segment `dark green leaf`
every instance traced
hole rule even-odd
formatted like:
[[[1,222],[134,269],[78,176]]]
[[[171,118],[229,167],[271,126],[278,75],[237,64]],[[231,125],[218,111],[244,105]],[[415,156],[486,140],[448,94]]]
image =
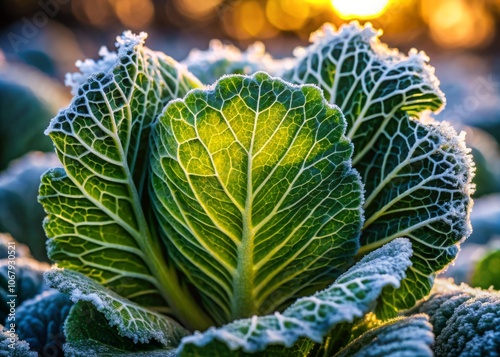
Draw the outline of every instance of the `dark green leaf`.
[[[361,238],[360,256],[398,237],[410,237],[414,248],[413,265],[399,291],[385,291],[386,302],[378,312],[381,317],[392,317],[397,310],[411,307],[429,292],[435,275],[454,259],[458,251],[458,243],[470,234],[469,216],[471,204],[473,166],[462,136],[458,136],[452,128],[445,124],[427,124],[413,119],[426,111],[437,111],[444,105],[444,96],[438,87],[439,83],[425,53],[413,51],[405,56],[381,43],[376,32],[369,25],[362,27],[355,23],[342,27],[337,33],[328,25],[313,36],[314,42],[297,60],[296,66],[285,74],[285,78],[295,83],[315,83],[322,89],[330,102],[339,105],[347,120],[347,135],[354,143],[353,165],[360,172],[365,188],[365,221]]]

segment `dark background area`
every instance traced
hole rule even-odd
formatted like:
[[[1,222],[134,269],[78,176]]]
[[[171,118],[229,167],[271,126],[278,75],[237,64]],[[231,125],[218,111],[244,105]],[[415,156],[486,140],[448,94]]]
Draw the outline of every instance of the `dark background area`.
[[[298,45],[306,45],[310,33],[318,28],[325,22],[330,22],[338,26],[353,19],[372,22],[375,28],[384,29],[383,41],[406,52],[413,47],[424,50],[438,63],[443,58],[454,61],[466,54],[477,57],[488,68],[497,73],[500,66],[500,1],[496,0],[328,0],[152,0],[2,0],[0,4],[1,48],[9,60],[23,60],[40,66],[60,80],[65,72],[72,69],[75,59],[96,57],[97,49],[103,45],[112,46],[116,36],[126,29],[149,32],[148,44],[152,48],[161,50],[178,60],[184,59],[192,48],[206,49],[211,38],[218,38],[244,48],[256,40],[264,42],[269,52],[277,57],[290,56],[293,48]],[[355,14],[346,14],[345,4],[354,8]],[[44,64],[41,58],[43,53],[48,57]]]

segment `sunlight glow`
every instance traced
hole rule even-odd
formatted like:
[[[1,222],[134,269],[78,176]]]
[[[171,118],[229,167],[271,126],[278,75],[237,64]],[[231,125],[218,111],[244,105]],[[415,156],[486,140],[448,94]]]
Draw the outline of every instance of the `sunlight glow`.
[[[494,39],[495,25],[495,21],[493,16],[483,4],[479,2],[472,2],[465,0],[441,0],[437,3],[433,0],[423,0],[421,3],[421,11],[423,19],[429,25],[431,36],[439,45],[449,48],[478,48],[489,44]]]
[[[333,8],[338,15],[343,19],[371,19],[375,18],[379,16],[385,11],[391,0],[331,0]]]

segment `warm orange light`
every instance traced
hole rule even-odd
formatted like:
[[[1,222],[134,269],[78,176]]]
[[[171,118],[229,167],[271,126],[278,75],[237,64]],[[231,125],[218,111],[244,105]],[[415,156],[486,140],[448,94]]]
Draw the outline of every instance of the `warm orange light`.
[[[253,1],[249,1],[241,4],[241,10],[240,14],[247,14],[247,16],[240,16],[241,26],[246,33],[251,37],[255,37],[261,32],[265,25],[265,18],[263,10],[260,6],[258,2]]]
[[[372,19],[377,17],[381,15],[387,8],[391,0],[331,0],[334,11],[343,19]]]
[[[331,0],[305,0],[306,3],[310,5],[322,7],[322,6],[327,5],[331,3]]]
[[[153,18],[154,14],[154,8],[153,3],[149,0],[122,0],[120,1],[114,1],[113,3],[116,15],[119,19],[121,23],[127,27],[134,29],[142,29],[150,23]]]
[[[245,40],[255,38],[265,39],[275,36],[277,33],[276,29],[267,21],[265,10],[261,2],[257,0],[248,0],[240,3],[231,11],[225,11],[223,18],[223,24],[226,32],[231,36],[240,40]]]
[[[269,21],[272,25],[278,29],[288,31],[301,29],[309,16],[309,7],[307,3],[301,0],[269,0],[266,5],[266,14]]]
[[[222,0],[202,0],[204,1],[196,0],[176,0],[174,3],[178,10],[183,14],[189,17],[197,19],[203,18],[209,16],[220,4]]]
[[[104,27],[108,25],[113,21],[113,10],[110,5],[108,1],[94,0],[73,0],[71,3],[72,8],[72,12],[77,19],[81,22],[90,24],[97,27]]]
[[[432,38],[442,46],[451,48],[472,47],[479,47],[490,42],[494,33],[494,21],[492,17],[480,3],[475,3],[463,0],[442,0],[437,3],[431,0],[424,0],[421,5],[423,18],[428,23]]]

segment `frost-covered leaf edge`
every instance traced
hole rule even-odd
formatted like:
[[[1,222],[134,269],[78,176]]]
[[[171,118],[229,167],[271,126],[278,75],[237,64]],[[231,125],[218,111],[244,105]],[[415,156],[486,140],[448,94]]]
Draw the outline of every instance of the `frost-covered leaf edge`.
[[[367,255],[359,262],[336,280],[330,287],[311,296],[299,299],[282,313],[277,312],[273,315],[259,316],[235,321],[220,328],[212,328],[202,333],[197,332],[192,335],[183,338],[176,352],[181,356],[189,356],[189,353],[183,353],[186,348],[202,349],[208,345],[221,343],[226,345],[232,350],[241,350],[252,353],[265,350],[268,345],[282,345],[290,348],[300,337],[306,337],[317,343],[321,343],[324,335],[336,325],[343,322],[351,322],[356,318],[361,317],[373,308],[383,289],[387,287],[398,287],[400,282],[405,276],[405,271],[411,264],[410,258],[412,253],[411,244],[407,238],[398,238]],[[360,299],[356,306],[352,300]],[[314,319],[320,314],[319,322]],[[360,290],[352,292],[348,288]],[[362,281],[364,277],[368,281]],[[359,298],[356,293],[360,294]]]
[[[6,326],[0,325],[0,355],[4,356],[19,357],[37,357],[38,353],[35,351],[30,351],[30,345],[25,341],[19,339],[17,334],[10,332],[10,325]],[[13,328],[15,331],[15,323]],[[11,341],[12,338],[15,341]]]
[[[168,355],[175,350],[172,348],[165,348],[155,341],[151,341],[145,344],[141,343],[134,343],[134,341],[126,337],[120,336],[115,327],[110,326],[106,318],[91,302],[85,301],[78,301],[72,308],[64,325],[64,331],[67,336],[67,342],[62,346],[66,356],[100,356],[104,355],[117,356],[145,356]]]
[[[416,306],[404,313],[408,315],[415,313],[425,313],[429,316],[436,337],[432,348],[436,356],[444,356],[459,355],[464,357],[490,355],[497,355],[500,350],[500,292],[492,289],[486,290],[471,287],[463,283],[459,285],[454,284],[452,279],[437,279],[430,295],[421,301]]]
[[[71,300],[75,303],[79,301],[87,301],[93,304],[99,312],[105,316],[111,326],[116,326],[120,335],[131,339],[135,342],[146,343],[153,339],[161,343],[167,347],[175,347],[182,336],[189,335],[188,331],[175,321],[165,316],[142,307],[122,297],[82,274],[74,271],[55,267],[43,274],[48,285],[64,293],[68,294]]]
[[[116,39],[117,52],[100,49],[101,60],[78,61],[80,72],[68,75],[67,84],[73,87],[74,96],[69,106],[53,118],[45,133],[51,137],[64,168],[48,170],[42,177],[39,199],[47,214],[44,225],[48,237],[47,250],[52,260],[60,266],[84,273],[112,290],[153,310],[173,314],[187,326],[208,327],[212,322],[179,280],[177,273],[162,256],[163,247],[159,237],[155,236],[148,206],[141,205],[144,194],[148,169],[149,134],[158,114],[169,101],[183,95],[191,89],[201,87],[201,83],[178,62],[161,52],[154,51],[145,46],[146,32],[136,35],[128,30]]]
[[[337,31],[333,25],[327,24],[311,35],[311,45],[306,48],[298,48],[295,53],[297,64],[292,70],[285,73],[285,78],[295,83],[315,83],[324,90],[326,96],[340,106],[348,120],[348,135],[355,143],[354,164],[363,178],[367,192],[364,206],[366,219],[361,238],[360,256],[396,237],[409,237],[415,245],[414,265],[399,290],[385,293],[387,300],[394,300],[378,312],[382,318],[393,317],[398,310],[409,308],[430,291],[436,273],[443,270],[458,253],[458,244],[470,234],[469,216],[472,203],[470,196],[474,190],[474,185],[470,183],[475,170],[470,155],[463,142],[463,134],[457,135],[451,126],[444,123],[438,124],[428,119],[429,110],[438,113],[445,105],[444,93],[440,89],[434,68],[429,64],[429,57],[423,52],[412,49],[407,56],[381,42],[379,38],[383,31],[375,31],[370,23],[362,25],[355,21],[342,25]],[[370,183],[375,182],[373,166],[380,164],[370,161],[381,145],[377,138],[387,136],[391,143],[400,131],[385,133],[386,128],[393,127],[398,122],[409,123],[403,136],[412,134],[412,128],[427,131],[426,136],[439,137],[443,147],[443,155],[454,156],[461,165],[460,172],[446,176],[438,183],[430,182],[430,190],[447,183],[443,191],[455,191],[451,206],[457,205],[463,207],[438,216],[435,209],[423,226],[414,219],[406,221],[397,214],[405,208],[385,203],[384,197],[373,195]],[[394,207],[395,219],[378,220],[378,211],[373,212],[373,202],[380,202],[385,211]],[[387,150],[381,171],[386,175],[391,166],[385,163],[390,161],[390,155],[397,155],[397,145],[394,152]],[[356,146],[356,135],[364,136],[367,129],[370,133],[367,144]],[[376,187],[377,190],[389,192],[396,189],[386,183],[387,188]],[[403,224],[404,232],[392,232],[392,225],[399,229],[399,224]],[[427,233],[424,241],[419,240],[418,230]],[[390,227],[388,236],[372,233],[384,231]],[[366,95],[366,100],[356,95],[360,90]],[[415,185],[410,185],[407,191],[410,196]],[[370,223],[378,224],[370,233]],[[410,152],[420,148],[409,145]],[[423,157],[423,165],[432,160]],[[366,174],[364,165],[372,169]],[[434,263],[434,258],[437,254],[441,258]],[[397,179],[404,179],[404,171]],[[435,167],[442,169],[441,165],[436,162]],[[344,79],[343,86],[338,85]],[[438,238],[431,238],[432,233]]]

